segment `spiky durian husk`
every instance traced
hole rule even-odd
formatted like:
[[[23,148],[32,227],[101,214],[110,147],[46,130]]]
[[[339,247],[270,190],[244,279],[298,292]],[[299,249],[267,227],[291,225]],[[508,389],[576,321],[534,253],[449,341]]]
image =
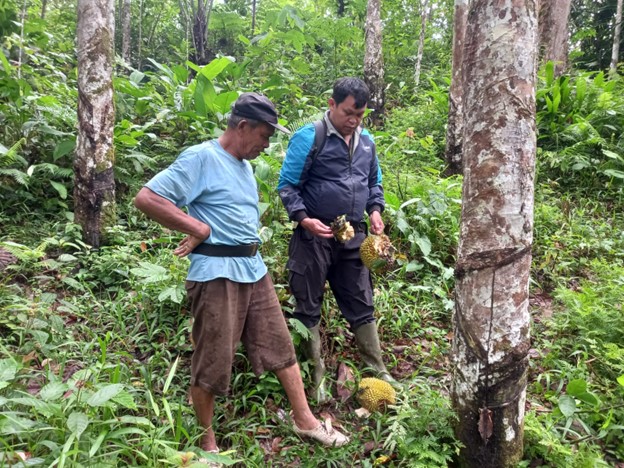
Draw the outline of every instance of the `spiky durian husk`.
[[[335,239],[342,243],[343,243],[353,238],[355,234],[354,230],[349,221],[346,220],[346,215],[342,215],[337,217],[334,221],[330,223],[330,226],[334,235]]]
[[[396,250],[387,235],[382,234],[380,235],[370,235],[364,240],[360,247],[360,257],[365,266],[370,270],[376,273],[382,273],[388,270],[394,263]]]
[[[360,381],[356,396],[360,404],[369,411],[372,412],[383,409],[387,404],[396,404],[396,393],[394,388],[387,382],[377,378],[365,378]]]

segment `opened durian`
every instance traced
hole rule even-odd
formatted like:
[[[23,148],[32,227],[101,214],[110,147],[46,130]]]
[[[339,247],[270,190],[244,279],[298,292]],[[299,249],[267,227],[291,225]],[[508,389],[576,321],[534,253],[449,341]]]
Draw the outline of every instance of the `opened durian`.
[[[394,263],[396,250],[387,235],[382,234],[380,235],[370,235],[364,240],[360,247],[360,257],[365,266],[370,270],[376,273],[382,273],[388,270]]]
[[[358,402],[369,411],[372,412],[384,409],[386,404],[396,404],[396,393],[394,388],[387,382],[377,378],[363,378],[360,382],[356,395]]]
[[[337,217],[334,221],[330,223],[330,226],[334,235],[335,239],[343,243],[353,238],[355,234],[354,230],[349,221],[346,220],[346,215],[342,215]]]

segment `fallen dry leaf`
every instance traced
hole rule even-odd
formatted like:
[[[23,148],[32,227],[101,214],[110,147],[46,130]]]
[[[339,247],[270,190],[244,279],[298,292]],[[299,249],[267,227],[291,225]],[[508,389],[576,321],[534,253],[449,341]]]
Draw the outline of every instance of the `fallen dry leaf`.
[[[348,400],[351,396],[352,392],[351,388],[355,388],[355,379],[352,371],[350,367],[341,362],[338,368],[337,385],[337,393],[342,403]],[[350,387],[346,384],[348,383],[352,384]]]

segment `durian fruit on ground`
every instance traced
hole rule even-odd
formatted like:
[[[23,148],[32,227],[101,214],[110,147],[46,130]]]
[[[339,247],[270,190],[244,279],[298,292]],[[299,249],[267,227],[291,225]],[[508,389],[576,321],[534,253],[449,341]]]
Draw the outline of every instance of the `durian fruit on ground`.
[[[377,378],[363,378],[360,382],[357,390],[356,397],[359,403],[366,409],[371,412],[380,411],[384,410],[387,405],[396,403],[396,393],[392,385],[387,382]]]
[[[349,221],[346,220],[346,215],[342,215],[337,217],[334,221],[330,223],[330,227],[334,235],[335,239],[342,243],[343,243],[353,238],[355,234],[354,229],[351,225]]]
[[[383,273],[389,270],[394,263],[396,250],[387,235],[383,234],[379,235],[370,235],[364,240],[360,247],[360,257],[365,266],[374,273]]]

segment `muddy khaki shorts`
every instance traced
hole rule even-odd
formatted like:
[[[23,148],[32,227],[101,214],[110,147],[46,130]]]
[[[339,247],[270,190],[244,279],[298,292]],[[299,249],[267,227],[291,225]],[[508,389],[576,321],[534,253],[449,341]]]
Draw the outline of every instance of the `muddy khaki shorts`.
[[[294,347],[270,276],[268,274],[256,283],[238,283],[222,278],[204,282],[187,281],[186,286],[191,312],[194,318],[192,334],[195,345],[191,368],[191,385],[200,387],[216,395],[226,395],[229,390],[233,362],[237,346],[242,342],[255,374],[259,375],[265,371],[274,371],[289,367],[297,362]]]

